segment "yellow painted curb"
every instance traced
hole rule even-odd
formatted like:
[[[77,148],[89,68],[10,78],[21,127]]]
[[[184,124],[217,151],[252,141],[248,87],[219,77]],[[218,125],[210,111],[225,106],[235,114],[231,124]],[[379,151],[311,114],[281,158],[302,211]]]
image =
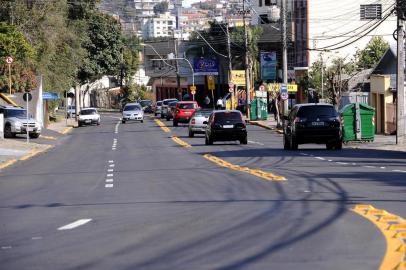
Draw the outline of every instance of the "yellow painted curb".
[[[164,132],[169,133],[170,133],[170,129],[167,127],[166,126],[163,122],[157,119],[155,119],[155,121],[161,128]]]
[[[52,136],[48,136],[40,135],[40,138],[51,140],[56,140],[56,138]]]
[[[224,160],[209,154],[207,154],[203,155],[204,158],[213,162],[222,167],[228,168],[233,170],[247,173],[258,177],[266,180],[277,181],[282,181],[287,180],[285,177],[272,174],[273,173],[263,171],[258,169],[251,169],[247,167],[244,167],[230,163]]]
[[[13,160],[10,160],[0,164],[0,170],[12,165],[13,164],[18,161],[15,159],[11,159]]]
[[[403,218],[388,212],[380,209],[376,209],[370,205],[357,205],[351,210],[354,212],[366,218],[376,225],[381,232],[384,236],[386,240],[386,252],[382,262],[381,263],[379,270],[385,270],[404,269],[405,264],[404,260],[406,253],[406,246],[403,241],[403,236],[397,231],[402,231],[406,229],[406,222]],[[392,219],[396,216],[396,220]],[[393,224],[393,222],[397,222],[397,224]]]
[[[54,146],[49,145],[45,147],[46,148],[40,150],[36,149],[31,150],[30,153],[18,159],[21,161],[24,161],[29,159],[43,152],[44,152],[53,147]]]
[[[182,140],[176,136],[172,136],[172,140],[176,142],[178,144],[186,148],[191,148],[192,146],[186,142]]]
[[[66,128],[62,131],[59,133],[63,134],[66,134],[72,130],[74,128],[72,127],[68,127]]]

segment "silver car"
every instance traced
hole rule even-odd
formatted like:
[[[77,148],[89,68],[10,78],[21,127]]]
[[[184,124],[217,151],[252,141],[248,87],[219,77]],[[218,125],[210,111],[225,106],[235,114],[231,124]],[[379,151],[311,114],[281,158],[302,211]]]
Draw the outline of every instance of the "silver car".
[[[204,122],[207,122],[209,117],[212,112],[212,110],[203,109],[201,110],[196,110],[192,116],[189,122],[189,126],[188,129],[189,133],[189,137],[194,137],[194,133],[199,133],[204,134],[206,129],[207,124],[204,124]]]
[[[157,116],[157,114],[161,114],[161,111],[162,101],[157,101],[154,108],[154,115]]]
[[[125,124],[127,120],[128,121],[139,121],[142,123],[143,123],[144,117],[144,113],[140,104],[138,103],[127,103],[123,109],[122,116],[122,123]]]
[[[175,98],[170,98],[172,99],[164,99],[162,103],[161,110],[160,118],[165,118],[167,115],[169,108],[168,104],[171,102],[175,101],[179,101]]]

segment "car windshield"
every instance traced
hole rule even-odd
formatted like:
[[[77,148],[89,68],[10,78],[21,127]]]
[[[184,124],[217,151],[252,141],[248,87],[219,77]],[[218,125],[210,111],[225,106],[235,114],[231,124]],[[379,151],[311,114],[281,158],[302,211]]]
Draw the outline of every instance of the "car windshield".
[[[163,105],[168,105],[170,102],[177,101],[176,99],[170,99],[172,100],[167,100],[163,101]]]
[[[127,105],[126,107],[125,105],[124,111],[134,111],[141,110],[141,107],[138,105]]]
[[[215,122],[221,122],[219,123],[226,121],[242,121],[241,116],[242,115],[238,112],[218,112],[220,113],[215,113]]]
[[[5,110],[5,117],[10,117],[25,118],[27,117],[26,110],[20,109],[9,109]]]
[[[141,106],[143,107],[148,106],[152,104],[152,101],[148,100],[144,100],[140,101]]]
[[[96,114],[96,110],[94,109],[87,109],[85,110],[81,110],[80,114],[83,115],[89,115]]]
[[[193,109],[195,108],[195,104],[193,103],[187,103],[183,104],[179,104],[178,107],[180,109]]]
[[[170,102],[169,101],[168,106],[176,106],[177,102],[178,101],[173,101],[175,102]]]
[[[200,111],[196,111],[194,114],[195,117],[204,117],[208,118],[212,112],[211,110],[198,110]]]
[[[75,110],[76,107],[71,105],[67,107],[69,108],[67,109]]]
[[[161,106],[162,105],[162,101],[158,101],[156,104],[157,106]]]
[[[316,106],[304,106],[300,108],[297,114],[298,117],[308,118],[327,117],[333,117],[337,114],[333,106],[322,106],[318,105]]]

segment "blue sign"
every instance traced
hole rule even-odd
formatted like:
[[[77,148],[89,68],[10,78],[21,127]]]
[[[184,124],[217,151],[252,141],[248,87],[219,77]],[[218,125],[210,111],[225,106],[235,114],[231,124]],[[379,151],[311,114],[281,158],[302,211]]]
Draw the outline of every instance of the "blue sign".
[[[59,95],[58,93],[48,92],[43,92],[42,96],[43,100],[55,100],[59,99]]]
[[[265,81],[270,80],[270,81],[274,81],[276,80],[277,60],[276,53],[277,52],[274,51],[270,52],[261,52],[260,55],[261,75],[261,79]]]
[[[288,93],[288,89],[287,84],[281,84],[280,92],[281,96],[281,97],[283,100],[287,100],[289,96]]]
[[[194,74],[199,76],[200,75],[218,75],[218,63],[217,58],[213,57],[196,57],[193,62],[194,70]]]

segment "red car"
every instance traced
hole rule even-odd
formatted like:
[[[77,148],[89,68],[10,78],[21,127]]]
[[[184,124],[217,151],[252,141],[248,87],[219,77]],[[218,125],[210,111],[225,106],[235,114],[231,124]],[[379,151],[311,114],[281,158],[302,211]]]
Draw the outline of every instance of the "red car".
[[[189,121],[196,109],[200,108],[199,107],[196,101],[181,101],[176,104],[176,107],[175,112],[173,116],[173,126],[178,126],[178,122],[188,123]]]

